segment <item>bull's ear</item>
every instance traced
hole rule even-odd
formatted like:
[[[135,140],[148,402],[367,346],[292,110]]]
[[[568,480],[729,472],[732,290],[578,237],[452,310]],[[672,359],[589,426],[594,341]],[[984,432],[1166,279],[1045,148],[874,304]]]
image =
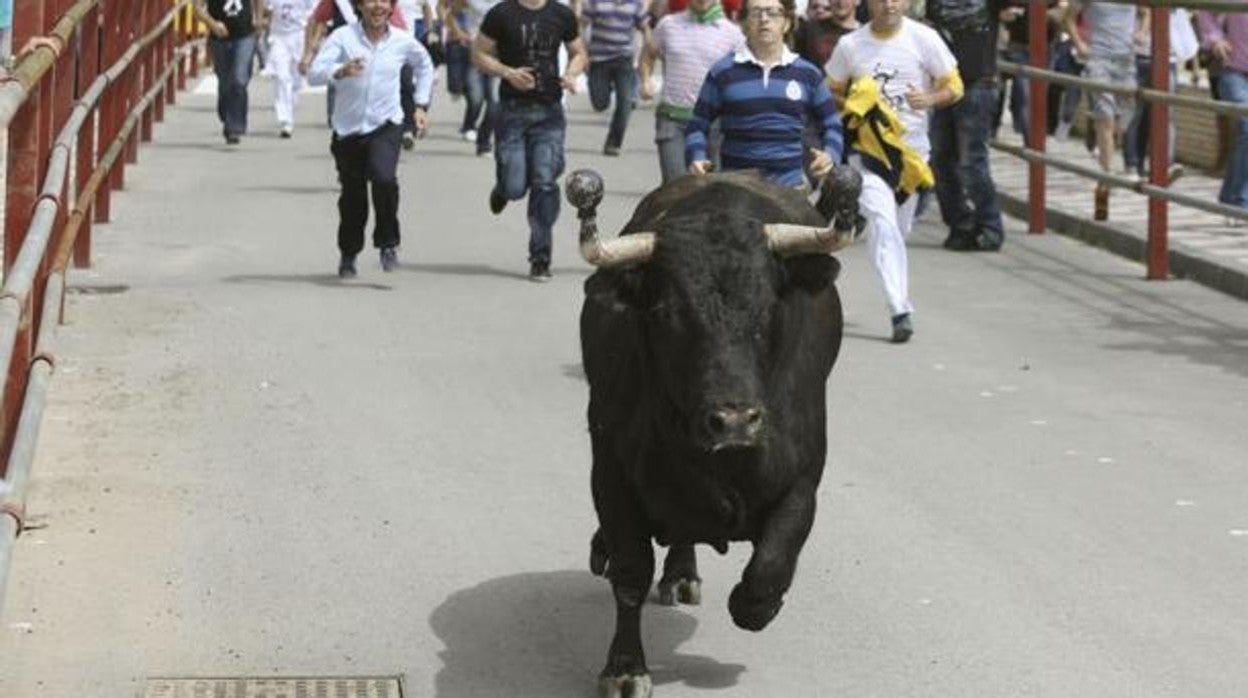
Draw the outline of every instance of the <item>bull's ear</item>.
[[[600,268],[585,281],[584,290],[587,296],[594,296],[608,306],[622,310],[627,309],[643,309],[646,303],[643,282],[643,276],[638,268]]]
[[[784,292],[799,290],[809,293],[818,293],[834,283],[840,271],[840,265],[836,258],[825,254],[807,254],[790,257],[782,260],[784,275]]]

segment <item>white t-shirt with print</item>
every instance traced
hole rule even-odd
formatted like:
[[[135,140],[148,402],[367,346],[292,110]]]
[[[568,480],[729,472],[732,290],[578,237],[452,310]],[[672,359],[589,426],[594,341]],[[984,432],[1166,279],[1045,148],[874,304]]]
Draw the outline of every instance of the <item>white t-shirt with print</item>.
[[[279,35],[302,34],[314,7],[316,0],[265,0],[265,8],[270,12],[270,34]]]
[[[881,93],[906,127],[905,141],[926,158],[930,153],[927,111],[911,109],[904,98],[911,88],[930,93],[937,80],[949,76],[957,67],[956,59],[935,30],[909,18],[904,18],[897,32],[888,38],[881,38],[873,34],[868,24],[840,38],[826,66],[828,78],[837,83],[848,83],[865,75],[871,75],[881,88]]]

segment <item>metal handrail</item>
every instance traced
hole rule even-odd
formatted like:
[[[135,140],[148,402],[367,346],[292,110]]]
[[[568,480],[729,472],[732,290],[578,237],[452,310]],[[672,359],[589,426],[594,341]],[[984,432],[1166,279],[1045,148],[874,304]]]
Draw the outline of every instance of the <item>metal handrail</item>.
[[[11,73],[8,80],[0,84],[0,129],[6,129],[19,109],[29,96],[30,92],[53,67],[60,53],[72,38],[88,12],[101,4],[101,0],[79,0],[62,15],[48,36],[59,43],[58,49],[45,45],[39,47],[19,61]]]
[[[182,8],[190,4],[190,0],[183,0],[169,11],[155,27],[136,42],[111,66],[97,77],[93,84],[79,100],[53,145],[47,174],[25,238],[12,268],[4,280],[0,300],[0,368],[9,366],[15,346],[22,310],[32,288],[53,232],[53,226],[61,205],[60,198],[68,172],[68,162],[80,129],[88,114],[97,107],[104,90],[124,73],[141,51],[152,43],[166,30]],[[84,4],[90,5],[99,0],[84,0]],[[106,168],[111,170],[115,155]],[[63,17],[58,26],[66,23]]]
[[[1006,143],[994,139],[990,143],[990,147],[1031,162],[1040,162],[1057,169],[1088,178],[1112,187],[1126,189],[1189,207],[1239,220],[1248,221],[1248,209],[1216,202],[1212,202],[1151,184],[1146,181],[1105,172],[1099,169],[1073,163],[1033,149]]]
[[[57,319],[64,292],[66,268],[85,212],[90,210],[91,200],[116,164],[153,101],[174,87],[172,78],[186,54],[198,48],[198,41],[181,46],[159,75],[153,76],[151,88],[134,103],[76,199],[44,286],[41,305],[42,316],[33,352],[25,372],[26,384],[19,418],[0,484],[0,609],[4,600],[13,542],[23,529],[26,493],[53,367]],[[48,153],[48,164],[38,201],[21,247],[0,294],[0,359],[5,367],[11,362],[23,313],[43,261],[61,205],[61,195],[68,177],[70,155],[80,131],[108,87],[122,76],[144,49],[160,38],[191,0],[181,0],[146,34],[128,48],[107,70],[103,71],[77,101]],[[56,26],[62,30],[62,47],[81,23],[83,15],[97,5],[100,0],[84,0],[72,8],[82,12],[74,17],[63,16]],[[31,89],[19,83],[20,91],[6,85],[8,92],[0,92],[0,110],[7,101],[15,101],[14,114]],[[37,70],[42,59],[35,58],[35,66],[24,73],[37,79],[47,72]],[[53,62],[59,51],[51,50]],[[33,59],[27,55],[23,67]]]
[[[1100,92],[1106,92],[1135,98],[1144,101],[1161,103],[1179,107],[1206,110],[1234,117],[1248,117],[1248,104],[1233,103],[1186,95],[1179,95],[1144,87],[1127,87],[1120,84],[1084,78],[1050,70],[1037,68],[1008,61],[998,61],[998,69],[1004,73],[1043,80],[1050,83]]]

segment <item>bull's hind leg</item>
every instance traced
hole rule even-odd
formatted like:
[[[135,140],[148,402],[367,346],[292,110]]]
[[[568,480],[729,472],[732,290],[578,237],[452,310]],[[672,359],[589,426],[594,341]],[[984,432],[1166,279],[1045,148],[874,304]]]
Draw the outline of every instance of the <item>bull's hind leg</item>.
[[[743,629],[757,631],[767,626],[779,611],[785,594],[792,583],[798,557],[811,528],[815,511],[815,484],[799,480],[764,522],[760,536],[755,540],[753,553],[740,581],[732,590],[729,600],[729,609],[735,624]]]
[[[664,605],[671,606],[676,604],[699,605],[701,601],[701,581],[697,571],[696,553],[693,544],[671,546],[665,559],[663,574],[658,585],[659,602]]]

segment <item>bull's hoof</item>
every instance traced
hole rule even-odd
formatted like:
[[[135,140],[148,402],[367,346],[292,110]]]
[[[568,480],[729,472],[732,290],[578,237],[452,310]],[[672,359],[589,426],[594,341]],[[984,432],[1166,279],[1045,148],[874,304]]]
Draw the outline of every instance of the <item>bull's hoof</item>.
[[[735,624],[742,629],[757,632],[765,628],[777,615],[782,605],[782,601],[779,596],[771,597],[751,597],[745,589],[744,585],[739,583],[734,588],[730,595],[729,602],[729,610]]]
[[[678,603],[686,605],[700,605],[702,599],[700,580],[678,579],[680,580],[662,581],[658,584],[659,604],[672,607]]]
[[[565,195],[569,203],[579,211],[594,210],[601,201],[604,195],[604,183],[602,178],[597,172],[587,169],[579,169],[569,174],[565,181]]]
[[[653,687],[652,680],[648,674],[627,675],[612,677],[602,677],[599,681],[599,698],[651,698]]]

